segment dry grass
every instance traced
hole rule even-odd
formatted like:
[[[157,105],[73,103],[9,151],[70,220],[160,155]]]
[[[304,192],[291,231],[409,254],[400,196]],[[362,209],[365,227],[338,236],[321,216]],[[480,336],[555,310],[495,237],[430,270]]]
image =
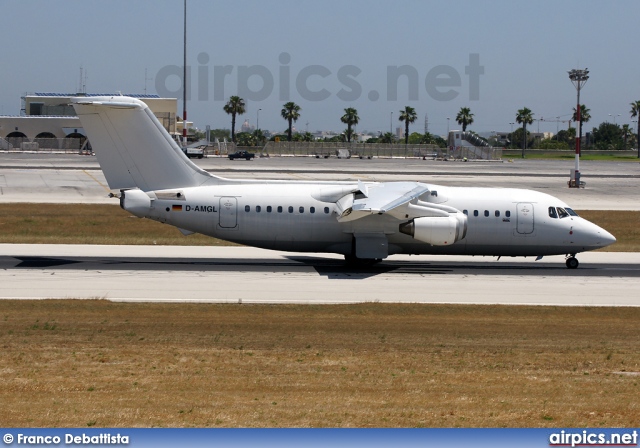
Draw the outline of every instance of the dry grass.
[[[617,238],[617,242],[614,245],[604,249],[605,251],[628,252],[640,252],[640,211],[619,211],[597,210],[591,210],[587,211],[579,211],[579,215],[607,230]]]
[[[184,236],[174,227],[146,219],[139,219],[115,205],[95,204],[33,204],[18,203],[14,204],[0,204],[0,243],[49,244],[102,244],[147,245],[159,244],[166,245],[233,245],[231,243],[201,235]]]
[[[360,304],[339,306],[283,306],[184,304],[130,304],[80,300],[0,301],[0,403],[0,420],[3,426],[85,426],[352,427],[500,427],[505,426],[528,427],[629,427],[638,425],[640,381],[640,309]]]
[[[127,212],[114,205],[44,204],[0,204],[0,243],[55,244],[99,244],[150,245],[154,244],[167,245],[231,245],[232,243],[200,235],[183,236],[176,228],[145,219],[134,218]],[[618,243],[604,250],[626,252],[640,252],[640,211],[580,211],[581,216],[605,228],[618,238]]]

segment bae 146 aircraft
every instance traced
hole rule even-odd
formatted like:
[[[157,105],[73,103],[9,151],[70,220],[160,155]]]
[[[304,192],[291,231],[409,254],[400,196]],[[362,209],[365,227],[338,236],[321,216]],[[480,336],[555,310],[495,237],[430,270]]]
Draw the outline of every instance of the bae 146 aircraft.
[[[373,263],[394,254],[439,254],[501,256],[529,256],[566,255],[566,267],[573,269],[578,267],[577,253],[612,245],[616,240],[609,232],[580,217],[564,202],[547,194],[525,189],[448,187],[418,182],[360,182],[242,180],[222,178],[208,173],[191,162],[142,101],[124,96],[107,97],[78,97],[71,100],[94,150],[109,186],[113,190],[119,190],[120,206],[134,215],[175,226],[185,235],[199,233],[241,244],[274,250],[342,254],[348,263],[359,264]]]

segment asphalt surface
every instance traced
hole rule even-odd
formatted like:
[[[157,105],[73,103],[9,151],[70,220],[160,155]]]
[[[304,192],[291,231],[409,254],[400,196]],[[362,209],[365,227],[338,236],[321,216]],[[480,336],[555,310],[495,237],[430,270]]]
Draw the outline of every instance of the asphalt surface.
[[[576,270],[566,269],[563,257],[547,257],[539,261],[529,258],[460,257],[448,256],[393,256],[370,268],[347,269],[340,257],[323,254],[286,253],[243,247],[84,246],[28,245],[0,245],[0,298],[42,299],[49,298],[89,298],[129,301],[237,303],[299,303],[314,304],[367,302],[549,305],[566,306],[640,306],[640,253],[587,253],[578,255],[582,265]]]
[[[240,160],[232,161],[219,157],[192,160],[204,169],[222,177],[260,179],[393,181],[408,180],[454,186],[503,187],[533,189],[551,194],[571,205],[574,209],[615,210],[640,210],[640,162],[581,162],[582,179],[586,182],[586,189],[571,189],[567,187],[570,172],[574,165],[572,161],[525,160],[519,159],[501,162],[461,162],[412,159],[317,159],[313,157],[280,157],[260,158],[250,161]],[[78,155],[6,153],[0,153],[0,202],[91,203],[117,203],[108,197],[109,189],[95,157]]]

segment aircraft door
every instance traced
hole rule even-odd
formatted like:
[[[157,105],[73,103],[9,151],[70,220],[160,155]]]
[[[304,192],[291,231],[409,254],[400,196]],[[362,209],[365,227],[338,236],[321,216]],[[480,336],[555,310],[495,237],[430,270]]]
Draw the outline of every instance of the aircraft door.
[[[220,197],[219,216],[219,226],[222,228],[227,228],[229,229],[237,227],[237,198],[233,197]]]
[[[516,207],[517,207],[517,233],[522,234],[529,234],[533,233],[534,229],[534,211],[533,204],[529,203],[518,203]]]

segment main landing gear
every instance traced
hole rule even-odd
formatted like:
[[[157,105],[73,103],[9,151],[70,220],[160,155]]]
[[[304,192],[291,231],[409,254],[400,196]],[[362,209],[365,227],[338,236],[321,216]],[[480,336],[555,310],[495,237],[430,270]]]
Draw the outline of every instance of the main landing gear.
[[[575,259],[575,254],[569,254],[568,256],[567,254],[566,262],[565,262],[568,269],[574,269],[578,268],[579,264],[579,262],[576,257]]]

